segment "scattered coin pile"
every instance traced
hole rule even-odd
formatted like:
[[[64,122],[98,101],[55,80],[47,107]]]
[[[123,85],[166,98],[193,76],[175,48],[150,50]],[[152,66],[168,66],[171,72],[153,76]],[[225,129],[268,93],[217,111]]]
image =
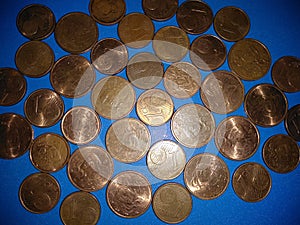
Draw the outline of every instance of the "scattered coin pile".
[[[67,174],[70,181],[79,191],[71,194],[64,199],[60,208],[60,216],[63,224],[96,224],[100,217],[101,211],[98,199],[89,192],[97,191],[107,186],[107,204],[116,215],[126,218],[133,218],[144,214],[151,204],[157,217],[166,223],[178,223],[186,219],[192,210],[192,194],[197,198],[209,200],[217,198],[225,192],[230,180],[237,195],[246,202],[256,202],[266,198],[271,188],[271,177],[265,166],[252,162],[242,164],[236,169],[231,180],[228,167],[220,157],[209,153],[196,154],[188,162],[183,147],[198,148],[205,146],[213,138],[220,153],[228,159],[242,161],[254,155],[260,142],[260,135],[256,126],[269,127],[275,126],[284,120],[288,135],[278,134],[271,137],[264,143],[262,154],[267,168],[279,173],[287,173],[295,169],[299,162],[300,120],[300,105],[295,105],[290,110],[284,92],[300,92],[300,59],[292,56],[284,56],[276,61],[271,72],[274,84],[257,84],[245,94],[243,81],[257,80],[265,76],[271,66],[271,58],[267,47],[258,40],[245,38],[250,28],[250,20],[244,11],[236,7],[224,7],[214,15],[208,4],[194,0],[178,4],[178,0],[157,1],[143,0],[142,5],[145,14],[133,13],[126,15],[126,5],[124,0],[91,0],[89,6],[90,15],[79,12],[72,12],[65,15],[56,22],[53,12],[45,6],[36,4],[23,8],[17,16],[17,26],[21,34],[30,40],[18,48],[15,58],[17,70],[10,68],[0,68],[0,105],[9,106],[18,103],[26,93],[26,80],[23,75],[37,79],[50,72],[50,81],[53,89],[40,89],[33,92],[27,97],[24,106],[25,117],[14,113],[0,113],[0,158],[13,159],[22,155],[30,148],[30,159],[34,167],[41,171],[25,178],[19,189],[20,202],[28,211],[35,213],[44,213],[55,207],[60,197],[60,184],[49,173],[57,171],[67,165]],[[185,187],[178,183],[171,182],[163,184],[153,195],[150,181],[138,171],[124,171],[113,177],[115,159],[124,163],[134,163],[145,157],[148,168],[152,175],[161,180],[172,180],[183,172]],[[151,137],[148,126],[161,126],[171,120],[171,130],[176,142],[171,140],[161,140],[151,145]],[[64,113],[64,102],[61,96],[68,98],[79,98],[91,91],[91,108],[84,106],[76,106]],[[106,149],[89,143],[97,138],[102,127],[100,117],[115,120],[106,132]],[[118,33],[120,40],[109,38],[98,40],[99,34],[97,23],[104,25],[118,24]],[[59,46],[70,54],[55,61],[54,53],[50,46],[41,41],[53,33]],[[226,117],[217,127],[212,113],[227,114],[237,110],[243,104],[248,117],[236,116]],[[182,105],[174,112],[174,98],[183,99],[192,98],[196,93],[200,94],[203,105],[192,103]],[[176,15],[178,26],[166,26],[155,32],[152,20],[165,21]],[[154,52],[140,52],[129,59],[127,47],[136,49],[146,47],[151,41]],[[63,136],[47,132],[47,128],[60,122]],[[34,138],[32,125],[45,128],[45,133]],[[212,24],[219,37],[207,34],[201,36]],[[217,70],[226,60],[227,52],[230,71]],[[80,146],[71,155],[68,142]],[[234,43],[229,52],[221,39]],[[96,83],[96,71],[107,76]],[[90,60],[78,55],[90,50]],[[135,107],[138,118],[127,117]],[[187,34],[199,35],[191,44]],[[128,79],[117,76],[124,68]],[[202,80],[201,71],[213,71]],[[135,88],[144,90],[137,99]],[[165,90],[155,88],[162,80]],[[188,54],[191,62],[180,61]],[[164,63],[170,63],[169,67],[164,71]]]

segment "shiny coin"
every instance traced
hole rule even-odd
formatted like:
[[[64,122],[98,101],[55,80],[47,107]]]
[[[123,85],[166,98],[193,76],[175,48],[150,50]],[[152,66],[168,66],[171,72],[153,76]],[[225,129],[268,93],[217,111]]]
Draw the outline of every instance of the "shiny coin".
[[[287,114],[285,118],[285,128],[289,135],[297,141],[300,141],[300,104],[296,105],[290,109],[289,109]]]
[[[143,0],[142,3],[142,5],[144,13],[152,19],[159,21],[162,21],[167,20],[174,16],[177,10],[178,4],[178,0],[167,0],[163,1],[157,0]]]

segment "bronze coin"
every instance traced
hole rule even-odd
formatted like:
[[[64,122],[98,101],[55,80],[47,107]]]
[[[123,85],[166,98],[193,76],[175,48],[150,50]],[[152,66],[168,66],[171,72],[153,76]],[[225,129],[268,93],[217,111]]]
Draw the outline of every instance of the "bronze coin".
[[[169,19],[173,17],[175,14],[177,10],[178,4],[178,0],[167,0],[163,1],[159,0],[143,0],[142,3],[143,10],[145,14],[149,17],[154,20],[160,21],[164,21]]]
[[[221,154],[227,158],[233,160],[244,160],[249,158],[256,153],[259,143],[259,132],[255,125],[251,121],[244,117],[240,116],[233,116],[224,119],[218,126],[215,133],[215,142],[218,149]]]
[[[43,172],[55,172],[61,169],[65,166],[69,159],[70,155],[70,148],[66,140],[61,136],[57,134],[53,133],[44,133],[36,138],[33,142],[30,149],[30,159],[34,167]]]
[[[226,164],[222,159],[215,155],[208,153],[202,153],[195,156],[189,160],[184,171],[184,181],[187,188],[194,196],[201,199],[208,200],[214,199],[218,197],[224,193],[229,183],[230,178],[230,174],[228,168]]]
[[[128,54],[126,46],[119,41],[119,40],[112,38],[107,38],[101,40],[95,44],[91,51],[91,61],[95,68],[101,73],[108,75],[112,75],[116,74],[120,72],[126,67],[128,60]]]
[[[108,182],[111,178],[113,174],[114,169],[114,165],[111,157],[107,151],[102,148],[98,146],[85,146],[77,149],[71,156],[69,161],[67,170],[68,176],[72,184],[77,188],[83,191],[90,192],[99,190],[103,188]]]
[[[296,105],[290,109],[289,109],[285,118],[285,128],[287,132],[291,137],[297,141],[300,141],[300,104]]]
[[[230,72],[226,71],[216,71],[209,74],[202,83],[200,92],[201,98],[205,106],[212,111],[216,113],[223,114],[227,114],[232,112],[238,109],[242,105],[244,98],[244,86],[240,79]]]
[[[244,80],[257,80],[263,77],[268,71],[270,67],[271,63],[271,58],[270,53],[266,46],[260,42],[256,40],[247,38],[249,39],[244,39],[237,42],[232,46],[229,52],[228,57],[228,63],[231,70],[239,77]]]
[[[55,92],[49,89],[39,89],[30,94],[26,100],[24,106],[24,110],[26,117],[30,123],[36,126],[41,127],[49,127],[55,125],[62,117],[64,113],[64,103],[61,97]]]
[[[101,122],[98,116],[95,111],[87,107],[83,106],[77,106],[70,109],[64,116],[61,123],[61,129],[63,134],[66,139],[72,143],[80,145],[86,144],[94,140],[98,135],[100,131],[101,126]]]
[[[244,108],[247,115],[251,121],[260,126],[265,127],[269,127],[274,126],[278,124],[283,120],[287,113],[288,103],[285,95],[276,87],[270,84],[259,84],[250,89],[246,95],[245,99]]]
[[[271,73],[273,81],[277,87],[279,87],[282,91],[289,92],[296,92],[300,91],[300,59],[292,56],[283,56],[275,62],[272,68],[272,73]]]
[[[300,150],[298,145],[297,142],[290,137],[286,135],[281,134],[277,134],[269,138],[265,143],[263,147],[263,157],[264,161],[269,168],[274,171],[278,173],[287,173],[292,171],[296,169],[299,163],[300,152],[298,151]]]
[[[26,80],[19,71],[16,70],[12,68],[0,68],[0,105],[3,106],[10,106],[16,104],[22,100],[26,92],[27,88],[27,84]]]
[[[145,176],[137,172],[131,171],[125,171],[120,173],[113,178],[108,185],[106,192],[107,203],[111,210],[117,215],[124,218],[135,218],[141,215],[146,212],[149,207],[151,203],[152,198],[151,193],[152,192],[151,185]]]
[[[257,163],[249,162],[244,164],[243,164],[237,168],[233,175],[232,182],[233,188],[238,197],[247,202],[257,202],[263,200],[267,196],[270,191],[272,182],[271,177],[268,171],[261,165]]]
[[[41,77],[48,73],[51,69],[54,63],[54,55],[53,51],[50,47],[50,46],[43,42],[39,41],[29,41],[20,46],[17,51],[15,57],[15,62],[16,66],[21,73],[27,76],[35,78]]]
[[[56,41],[61,48],[66,51],[75,54],[79,54],[87,51],[91,49],[93,45],[97,42],[99,33],[97,25],[95,21],[88,15],[84,13],[80,12],[73,12],[63,16],[58,22],[54,32]]]
[[[180,27],[187,32],[193,34],[199,34],[204,32],[208,30],[212,23],[213,19],[213,13],[210,7],[205,3],[201,1],[192,0],[190,1],[186,1],[180,5],[180,6],[177,11],[176,16],[177,22],[179,26]]]
[[[221,9],[216,13],[213,24],[216,32],[222,39],[229,41],[237,41],[242,39],[248,34],[250,27],[250,20],[248,16],[242,9],[233,6],[229,6]]]
[[[107,131],[106,136],[106,146],[108,151],[112,157],[121,162],[130,163],[135,162],[141,159],[148,151],[150,147],[151,140],[151,136],[147,126],[140,121],[136,119],[132,118],[124,118],[117,121],[112,124]]]
[[[191,45],[190,56],[192,63],[200,69],[209,71],[210,70],[214,70],[218,68],[225,62],[226,56],[226,48],[222,40],[215,36],[211,35],[202,35],[195,39]]]
[[[19,198],[22,205],[25,209],[33,213],[37,213],[39,214],[48,212],[56,206],[59,200],[60,196],[60,188],[59,184],[56,179],[52,176],[46,173],[34,173],[24,179],[20,187],[19,192]]]
[[[143,14],[139,13],[133,13],[126,15],[120,22],[118,26],[118,34],[122,42],[126,44],[128,46],[132,48],[140,48],[144,47],[149,44],[153,37],[154,33],[154,26],[150,18]]]
[[[59,59],[55,64],[51,71],[50,78],[51,84],[55,91],[64,96],[68,98],[76,98],[81,97],[88,93],[91,89],[95,81],[96,75],[93,67],[90,63],[85,57],[77,55],[68,55]]]
[[[17,17],[17,27],[20,33],[27,38],[33,40],[39,40],[44,39],[51,35],[54,30],[56,22],[55,17],[52,11],[47,7],[43,5],[37,4],[33,4],[31,5],[25,6],[19,13]]]

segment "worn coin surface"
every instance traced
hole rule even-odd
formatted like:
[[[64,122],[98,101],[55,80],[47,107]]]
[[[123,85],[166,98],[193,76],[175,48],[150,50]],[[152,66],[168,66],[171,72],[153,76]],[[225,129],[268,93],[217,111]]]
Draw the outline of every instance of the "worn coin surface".
[[[177,10],[178,4],[178,0],[167,0],[163,1],[159,0],[143,0],[142,3],[143,10],[146,15],[152,19],[159,21],[164,21],[169,19],[173,17],[175,14]]]
[[[285,128],[288,134],[297,141],[300,141],[300,104],[294,106],[290,109],[289,109],[287,114],[285,118]]]

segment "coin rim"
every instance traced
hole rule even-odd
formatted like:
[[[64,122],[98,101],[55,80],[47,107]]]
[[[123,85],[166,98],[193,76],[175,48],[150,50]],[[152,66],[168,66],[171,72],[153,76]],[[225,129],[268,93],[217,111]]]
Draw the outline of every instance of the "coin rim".
[[[288,110],[286,115],[284,121],[285,128],[289,136],[293,138],[295,141],[299,142],[300,140],[300,134],[298,139],[297,137],[296,139],[296,135],[295,137],[294,134],[293,135],[289,128],[288,121],[288,120],[290,113],[294,113],[292,112],[297,108],[299,108],[300,111],[300,104],[296,104],[298,105],[295,105]]]
[[[151,15],[146,12],[148,10],[145,10],[146,6],[145,8],[145,0],[142,0],[142,7],[144,14],[150,18],[150,19],[160,22],[165,21],[170,19],[176,14],[178,6],[178,0],[175,0],[177,7],[176,5],[176,10],[173,12],[171,16],[166,17],[162,18],[158,18]]]

